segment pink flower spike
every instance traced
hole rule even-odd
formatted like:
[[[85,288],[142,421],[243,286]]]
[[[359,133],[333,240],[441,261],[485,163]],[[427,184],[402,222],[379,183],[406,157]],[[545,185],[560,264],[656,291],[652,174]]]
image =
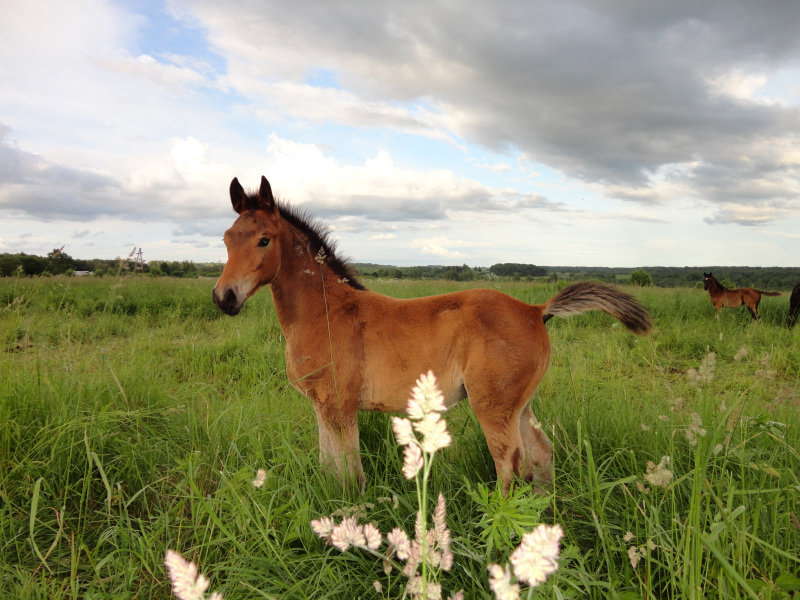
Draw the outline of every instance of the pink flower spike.
[[[347,550],[351,545],[365,547],[366,541],[362,527],[358,525],[355,517],[347,517],[337,526],[333,530],[331,537],[331,544],[343,552]]]
[[[312,520],[310,524],[313,531],[318,537],[329,540],[335,526],[334,520],[329,515],[316,520]]]
[[[382,535],[376,526],[372,523],[369,523],[363,526],[363,533],[366,540],[366,546],[373,551],[380,547],[382,539]]]
[[[404,560],[408,559],[410,550],[410,542],[406,532],[398,528],[394,528],[387,536],[387,541],[396,549],[397,555],[400,560]]]

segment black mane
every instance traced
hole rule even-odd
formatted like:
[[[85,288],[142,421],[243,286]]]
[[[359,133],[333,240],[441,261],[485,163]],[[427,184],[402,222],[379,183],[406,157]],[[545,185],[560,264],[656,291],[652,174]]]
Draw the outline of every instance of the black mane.
[[[336,251],[336,243],[330,239],[330,231],[326,225],[312,216],[304,209],[298,209],[276,198],[275,205],[281,216],[307,237],[312,253],[316,256],[322,251],[325,257],[325,263],[336,275],[354,289],[365,290],[365,286],[361,283],[355,270],[346,259],[339,256]]]

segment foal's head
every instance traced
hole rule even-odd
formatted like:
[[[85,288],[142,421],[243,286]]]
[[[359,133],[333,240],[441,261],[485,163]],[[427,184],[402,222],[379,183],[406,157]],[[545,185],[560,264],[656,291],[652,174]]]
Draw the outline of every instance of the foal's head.
[[[708,290],[713,287],[716,281],[711,272],[707,273],[703,273],[704,290]]]
[[[276,205],[269,182],[262,176],[260,187],[257,194],[248,195],[235,177],[230,184],[231,203],[235,211],[240,215],[224,236],[228,257],[227,263],[213,291],[213,301],[225,314],[236,315],[240,311],[245,301],[261,287],[271,282],[280,268],[280,234],[286,226]]]

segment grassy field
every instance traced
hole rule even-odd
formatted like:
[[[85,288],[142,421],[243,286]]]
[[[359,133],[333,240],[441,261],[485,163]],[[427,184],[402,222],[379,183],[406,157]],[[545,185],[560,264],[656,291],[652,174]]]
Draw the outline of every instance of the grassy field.
[[[290,387],[284,374],[283,341],[267,290],[255,296],[235,319],[220,314],[209,300],[213,281],[132,278],[6,279],[0,284],[0,597],[27,599],[170,598],[163,557],[169,548],[196,562],[224,598],[374,598],[402,596],[402,584],[384,574],[380,560],[359,551],[339,552],[313,534],[309,521],[334,513],[375,522],[384,533],[396,526],[413,531],[416,506],[415,487],[401,475],[402,453],[395,442],[389,415],[366,412],[360,416],[362,454],[367,478],[365,494],[345,490],[318,470],[316,424],[310,403]],[[752,323],[745,309],[728,309],[716,320],[707,294],[700,289],[632,289],[652,314],[657,328],[648,338],[632,336],[608,316],[595,313],[548,322],[553,348],[552,364],[534,400],[534,410],[555,442],[556,480],[553,493],[539,498],[527,485],[516,486],[506,498],[496,491],[494,468],[476,420],[464,402],[445,416],[455,444],[437,454],[430,490],[446,497],[455,562],[440,580],[447,596],[463,588],[466,598],[489,598],[487,564],[505,563],[523,534],[541,522],[560,524],[565,532],[559,571],[533,593],[534,598],[800,598],[800,328],[785,328],[788,295],[761,301],[762,322]],[[369,287],[391,295],[407,297],[460,289],[466,284],[413,281],[375,281]],[[506,282],[497,287],[527,302],[543,302],[557,287]],[[267,472],[263,488],[251,485],[258,468]]]

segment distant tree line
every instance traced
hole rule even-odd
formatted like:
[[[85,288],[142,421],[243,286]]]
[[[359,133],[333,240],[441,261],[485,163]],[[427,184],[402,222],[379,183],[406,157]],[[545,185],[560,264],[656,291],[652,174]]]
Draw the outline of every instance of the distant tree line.
[[[703,272],[711,271],[720,282],[729,287],[754,287],[764,290],[791,290],[800,280],[800,267],[776,267],[716,266],[710,265],[695,267],[664,267],[656,266],[632,268],[576,267],[548,267],[549,273],[557,273],[560,279],[574,280],[585,279],[594,279],[614,283],[645,285],[651,285],[659,287],[702,287]],[[651,278],[647,284],[647,276]]]
[[[481,267],[470,267],[465,264],[461,266],[449,266],[437,265],[402,267],[390,266],[367,263],[354,263],[353,266],[362,277],[404,279],[440,279],[458,281],[468,281],[491,278],[492,276],[489,269]]]
[[[703,272],[712,271],[719,280],[730,287],[754,287],[764,290],[789,290],[800,281],[800,267],[732,267],[710,266],[688,267],[638,267],[634,268],[596,267],[540,266],[531,264],[499,263],[488,268],[463,265],[459,267],[434,265],[428,266],[400,267],[356,262],[354,266],[362,277],[371,278],[447,279],[464,281],[502,279],[506,280],[557,281],[597,280],[612,283],[664,287],[691,287],[702,286]]]
[[[155,261],[140,263],[130,258],[100,259],[76,259],[59,249],[55,249],[44,257],[22,253],[13,254],[5,253],[0,254],[0,276],[6,277],[15,276],[37,276],[74,275],[78,273],[90,273],[95,276],[141,273],[153,276],[194,277],[205,276],[217,276],[221,275],[222,266],[218,263],[197,263],[190,261]]]
[[[703,271],[711,271],[720,282],[729,287],[754,287],[764,290],[790,290],[800,281],[800,267],[730,267],[712,266],[690,267],[639,267],[635,268],[540,266],[520,263],[499,263],[487,268],[481,267],[437,265],[402,267],[369,263],[354,263],[353,267],[364,278],[425,279],[440,279],[456,281],[496,280],[555,281],[599,280],[612,283],[664,287],[689,287],[702,286]],[[0,254],[0,276],[33,276],[72,275],[83,272],[89,272],[96,276],[140,273],[152,276],[166,276],[190,278],[203,276],[218,277],[224,265],[217,263],[197,263],[190,261],[154,261],[138,263],[130,257],[126,258],[82,260],[73,258],[61,249],[55,249],[43,257],[23,253],[11,254]]]
[[[547,268],[530,264],[510,263],[500,263],[491,266],[489,269],[490,272],[499,277],[509,277],[517,279],[524,277],[541,277],[547,275]]]

